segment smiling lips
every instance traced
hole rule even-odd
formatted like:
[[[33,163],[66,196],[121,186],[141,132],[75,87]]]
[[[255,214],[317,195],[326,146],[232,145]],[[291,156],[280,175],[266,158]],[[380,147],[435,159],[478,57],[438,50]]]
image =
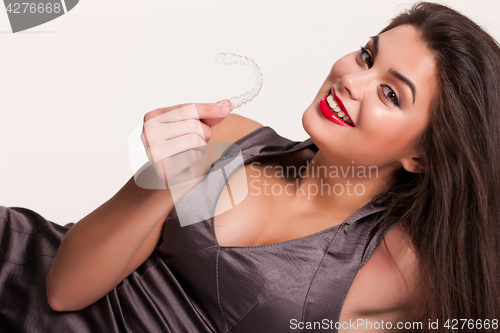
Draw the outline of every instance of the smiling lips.
[[[350,127],[355,127],[345,108],[343,104],[340,100],[335,94],[335,90],[333,87],[331,92],[321,100],[319,107],[322,114],[329,120],[339,125]]]

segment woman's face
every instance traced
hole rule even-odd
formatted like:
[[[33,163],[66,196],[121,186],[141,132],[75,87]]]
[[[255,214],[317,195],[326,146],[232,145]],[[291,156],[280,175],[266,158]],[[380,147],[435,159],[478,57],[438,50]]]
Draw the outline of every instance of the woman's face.
[[[363,49],[347,55],[336,62],[312,104],[303,114],[302,121],[306,131],[321,151],[327,163],[336,164],[375,166],[389,170],[394,170],[402,166],[410,172],[423,172],[422,168],[419,164],[418,140],[429,122],[431,105],[436,95],[437,86],[434,54],[426,46],[420,38],[418,31],[412,25],[402,25],[370,39]],[[347,121],[341,121],[333,110],[335,103],[339,105],[336,110],[347,111]],[[334,102],[324,99],[330,94],[335,95]]]

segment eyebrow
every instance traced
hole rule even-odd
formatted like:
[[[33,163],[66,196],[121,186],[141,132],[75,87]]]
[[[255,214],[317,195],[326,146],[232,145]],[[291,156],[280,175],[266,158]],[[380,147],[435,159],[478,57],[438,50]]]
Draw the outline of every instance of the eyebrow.
[[[376,58],[378,53],[378,48],[379,36],[375,36],[377,35],[369,37],[373,40],[374,44],[374,56],[372,57]]]
[[[412,93],[413,100],[413,104],[415,103],[416,93],[415,85],[412,82],[412,81],[400,73],[395,70],[391,69],[389,71],[390,74],[404,83],[409,87]],[[373,54],[374,61],[377,56],[379,48],[378,41],[379,43],[379,36],[372,36],[370,37],[373,41],[374,45],[374,56]]]

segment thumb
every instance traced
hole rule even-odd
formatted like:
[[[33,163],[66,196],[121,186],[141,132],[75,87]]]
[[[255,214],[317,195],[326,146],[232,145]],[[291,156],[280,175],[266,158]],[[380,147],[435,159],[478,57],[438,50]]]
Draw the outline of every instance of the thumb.
[[[216,103],[211,104],[209,107],[214,115],[216,112],[217,116],[214,118],[207,118],[201,119],[199,120],[212,127],[224,120],[225,118],[233,109],[232,105],[230,101],[226,99],[219,101]]]

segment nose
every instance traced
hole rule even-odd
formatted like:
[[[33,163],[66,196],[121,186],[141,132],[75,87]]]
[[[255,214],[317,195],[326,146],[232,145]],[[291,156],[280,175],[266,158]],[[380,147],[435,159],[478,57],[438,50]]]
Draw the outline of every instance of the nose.
[[[344,89],[348,92],[351,99],[358,101],[362,99],[365,91],[371,84],[373,78],[371,73],[367,70],[364,70],[344,75],[341,80],[341,89],[344,90]]]

